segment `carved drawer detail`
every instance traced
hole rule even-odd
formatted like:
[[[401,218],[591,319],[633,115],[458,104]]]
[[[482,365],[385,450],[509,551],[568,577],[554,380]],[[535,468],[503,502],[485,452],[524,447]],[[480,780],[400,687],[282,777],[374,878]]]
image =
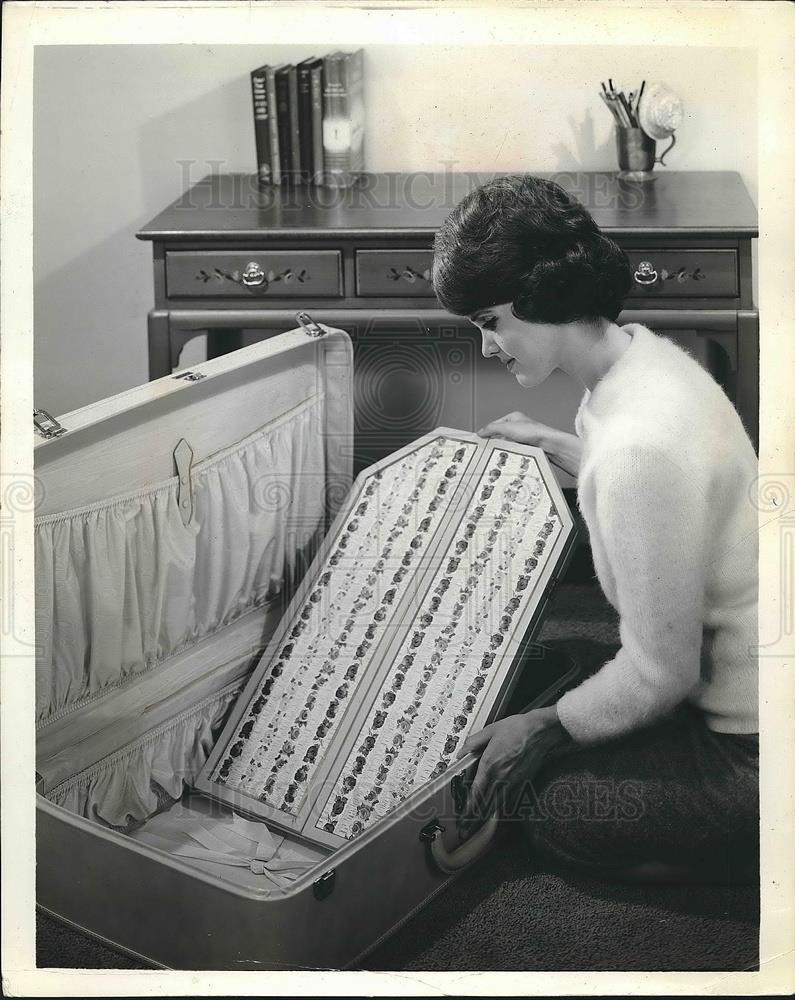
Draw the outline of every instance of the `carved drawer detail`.
[[[424,297],[435,298],[431,277],[432,252],[424,250],[357,250],[356,255],[356,267],[357,295],[364,297],[368,296],[383,297]]]
[[[166,273],[167,293],[169,297],[266,297],[279,298],[342,297],[341,252],[324,250],[244,251],[169,251],[166,255]]]

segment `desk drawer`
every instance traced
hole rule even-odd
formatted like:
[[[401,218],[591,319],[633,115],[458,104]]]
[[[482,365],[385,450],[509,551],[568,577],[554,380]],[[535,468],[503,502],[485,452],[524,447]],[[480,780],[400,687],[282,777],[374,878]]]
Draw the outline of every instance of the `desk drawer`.
[[[719,297],[733,298],[739,295],[737,255],[733,249],[705,250],[627,250],[633,281],[630,297],[710,298]],[[434,297],[430,272],[433,256],[432,251],[416,250],[359,250],[356,254],[357,295],[362,296],[389,297]]]
[[[633,281],[630,297],[669,297],[673,298],[694,297],[706,298],[719,297],[733,298],[738,295],[738,273],[737,256],[735,250],[637,250],[626,250],[630,262]]]
[[[287,298],[342,297],[341,252],[332,250],[282,251],[171,251],[166,253],[166,284],[168,297],[205,297],[218,298],[247,296]]]
[[[356,254],[356,268],[357,292],[358,296],[395,297],[435,297],[431,282],[430,270],[433,258],[433,251],[417,250],[358,250]]]

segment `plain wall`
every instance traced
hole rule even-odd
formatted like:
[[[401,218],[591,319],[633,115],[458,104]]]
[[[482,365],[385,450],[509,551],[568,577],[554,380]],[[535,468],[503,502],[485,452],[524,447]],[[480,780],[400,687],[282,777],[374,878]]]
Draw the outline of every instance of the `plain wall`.
[[[151,244],[135,239],[135,232],[207,172],[255,171],[249,71],[260,64],[296,61],[325,50],[300,46],[48,46],[35,49],[34,140],[35,403],[57,415],[147,381],[146,314],[153,305]],[[642,79],[666,81],[683,99],[686,116],[666,165],[675,170],[739,170],[756,204],[757,186],[755,53],[749,50],[709,48],[426,46],[366,46],[365,51],[367,168],[372,171],[426,171],[452,169],[484,171],[616,170],[613,121],[598,96],[599,81],[611,77],[618,88],[635,89]],[[544,422],[569,429],[582,391],[559,372],[543,386],[523,393],[525,410]],[[182,366],[200,361],[201,342],[195,341],[183,351]]]

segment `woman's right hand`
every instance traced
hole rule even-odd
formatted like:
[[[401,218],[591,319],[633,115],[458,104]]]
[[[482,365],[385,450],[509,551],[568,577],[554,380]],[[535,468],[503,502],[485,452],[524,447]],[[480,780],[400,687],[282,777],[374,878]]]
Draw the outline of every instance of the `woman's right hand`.
[[[534,420],[522,412],[514,411],[489,423],[476,432],[482,437],[499,437],[531,446],[544,447],[544,442],[548,441],[550,433],[553,429],[548,426]]]
[[[541,423],[518,411],[514,411],[489,423],[477,432],[480,437],[499,437],[519,443],[541,448],[545,452],[552,463],[576,478],[578,474],[582,453],[582,442],[577,436]]]

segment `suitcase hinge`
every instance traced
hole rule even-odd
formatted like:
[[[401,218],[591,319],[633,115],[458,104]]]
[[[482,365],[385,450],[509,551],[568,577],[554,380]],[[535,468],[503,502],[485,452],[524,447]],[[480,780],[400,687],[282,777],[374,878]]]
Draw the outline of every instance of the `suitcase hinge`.
[[[43,438],[49,439],[57,437],[65,433],[67,429],[63,426],[45,410],[34,408],[33,414],[34,425]]]
[[[433,842],[446,828],[435,819],[420,830],[419,839],[424,842]]]
[[[324,900],[331,894],[334,888],[336,879],[336,870],[331,868],[313,882],[313,891],[314,897],[318,900]]]
[[[183,523],[186,527],[190,523],[193,511],[193,503],[191,473],[191,467],[193,456],[193,452],[187,441],[183,438],[179,442],[173,453],[178,479],[178,487],[177,498],[179,510]]]
[[[178,373],[173,376],[175,378],[183,379],[187,381],[198,381],[207,377],[204,374],[190,371],[184,371]]]

